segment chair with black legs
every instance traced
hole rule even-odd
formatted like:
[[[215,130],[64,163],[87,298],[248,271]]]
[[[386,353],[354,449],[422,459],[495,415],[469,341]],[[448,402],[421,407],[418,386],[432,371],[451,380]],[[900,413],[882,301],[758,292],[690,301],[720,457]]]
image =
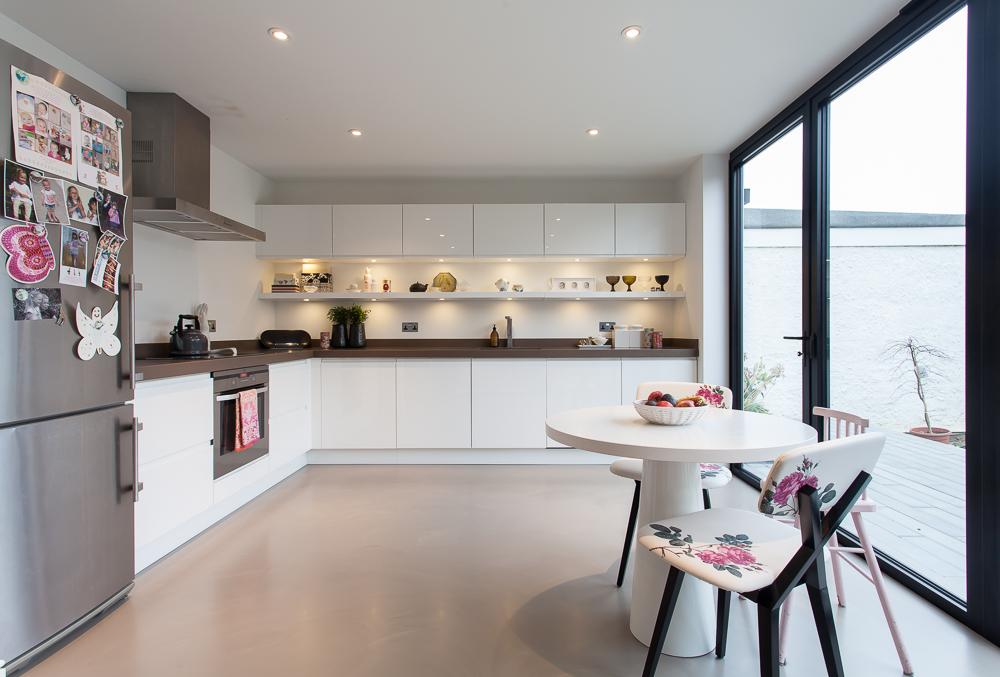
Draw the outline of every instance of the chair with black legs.
[[[779,677],[778,647],[780,607],[793,589],[802,584],[807,589],[829,677],[843,677],[843,669],[826,579],[824,548],[866,488],[886,439],[882,433],[867,434],[819,443],[787,452],[775,460],[757,504],[761,513],[772,514],[777,510],[799,516],[800,528],[746,510],[718,508],[660,520],[639,530],[639,542],[671,565],[642,676],[653,677],[684,578],[689,575],[719,587],[716,648],[717,658],[725,657],[731,594],[738,593],[757,604],[761,677]]]

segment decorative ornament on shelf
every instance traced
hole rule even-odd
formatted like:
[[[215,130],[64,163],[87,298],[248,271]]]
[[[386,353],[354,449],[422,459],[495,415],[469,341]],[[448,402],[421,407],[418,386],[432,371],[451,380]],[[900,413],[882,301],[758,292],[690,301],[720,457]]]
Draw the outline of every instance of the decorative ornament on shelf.
[[[86,315],[78,303],[76,310],[76,322],[78,331],[83,338],[77,347],[77,355],[84,360],[90,360],[97,354],[106,353],[111,356],[117,355],[121,349],[121,342],[114,334],[118,324],[118,305],[116,301],[108,313],[104,318],[100,307],[95,307],[90,316]]]
[[[511,286],[510,281],[504,278],[499,278],[495,283],[496,288],[497,287],[498,291],[503,292],[510,290]]]
[[[607,282],[611,287],[610,291],[615,292],[615,285],[620,282],[620,277],[616,275],[610,275],[605,278]]]
[[[418,282],[412,283],[409,288],[409,291],[415,293],[426,292],[428,288],[428,284],[422,284]]]
[[[455,292],[457,284],[456,279],[451,273],[445,272],[441,272],[434,278],[432,286],[437,287],[442,292]]]
[[[467,292],[472,291],[473,287],[467,280],[468,279],[463,278],[457,285],[457,291],[462,292]]]
[[[363,285],[363,292],[369,292],[373,291],[372,287],[373,279],[370,267],[366,267],[365,270]]]

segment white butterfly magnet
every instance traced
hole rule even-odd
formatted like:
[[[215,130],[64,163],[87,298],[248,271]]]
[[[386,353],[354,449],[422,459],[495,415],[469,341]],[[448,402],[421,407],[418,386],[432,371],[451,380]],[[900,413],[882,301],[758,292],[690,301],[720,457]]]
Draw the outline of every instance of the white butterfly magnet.
[[[78,356],[84,360],[91,360],[96,353],[106,353],[112,356],[117,355],[121,349],[121,342],[114,334],[118,325],[118,303],[116,302],[104,318],[100,307],[95,307],[90,317],[84,313],[78,302],[76,316],[77,330],[83,338],[77,347]]]

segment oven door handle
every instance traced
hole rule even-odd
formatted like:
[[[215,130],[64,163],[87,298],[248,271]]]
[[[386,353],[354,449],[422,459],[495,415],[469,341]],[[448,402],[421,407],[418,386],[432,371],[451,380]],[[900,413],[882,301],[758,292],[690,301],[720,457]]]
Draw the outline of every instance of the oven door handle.
[[[216,401],[218,402],[234,400],[239,397],[239,393],[232,393],[234,394],[220,395],[215,397]],[[268,392],[268,386],[263,386],[255,389],[258,394],[264,392]],[[242,391],[251,390],[248,388]]]

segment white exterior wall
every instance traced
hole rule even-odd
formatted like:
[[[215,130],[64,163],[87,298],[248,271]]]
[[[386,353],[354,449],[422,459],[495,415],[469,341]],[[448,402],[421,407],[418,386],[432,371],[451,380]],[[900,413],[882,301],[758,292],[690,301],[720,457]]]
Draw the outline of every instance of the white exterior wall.
[[[965,264],[964,227],[945,228],[867,228],[833,229],[831,256],[831,405],[868,418],[872,423],[902,430],[922,424],[922,407],[911,385],[912,374],[897,380],[891,375],[895,364],[878,358],[887,343],[913,336],[946,352],[952,360],[937,365],[942,374],[929,382],[927,389],[932,425],[964,431]],[[748,364],[762,357],[767,368],[781,364],[786,372],[763,402],[774,413],[798,418],[801,408],[799,343],[779,339],[784,335],[797,335],[800,330],[801,249],[790,245],[800,230],[779,229],[746,232],[744,255],[745,350]]]

